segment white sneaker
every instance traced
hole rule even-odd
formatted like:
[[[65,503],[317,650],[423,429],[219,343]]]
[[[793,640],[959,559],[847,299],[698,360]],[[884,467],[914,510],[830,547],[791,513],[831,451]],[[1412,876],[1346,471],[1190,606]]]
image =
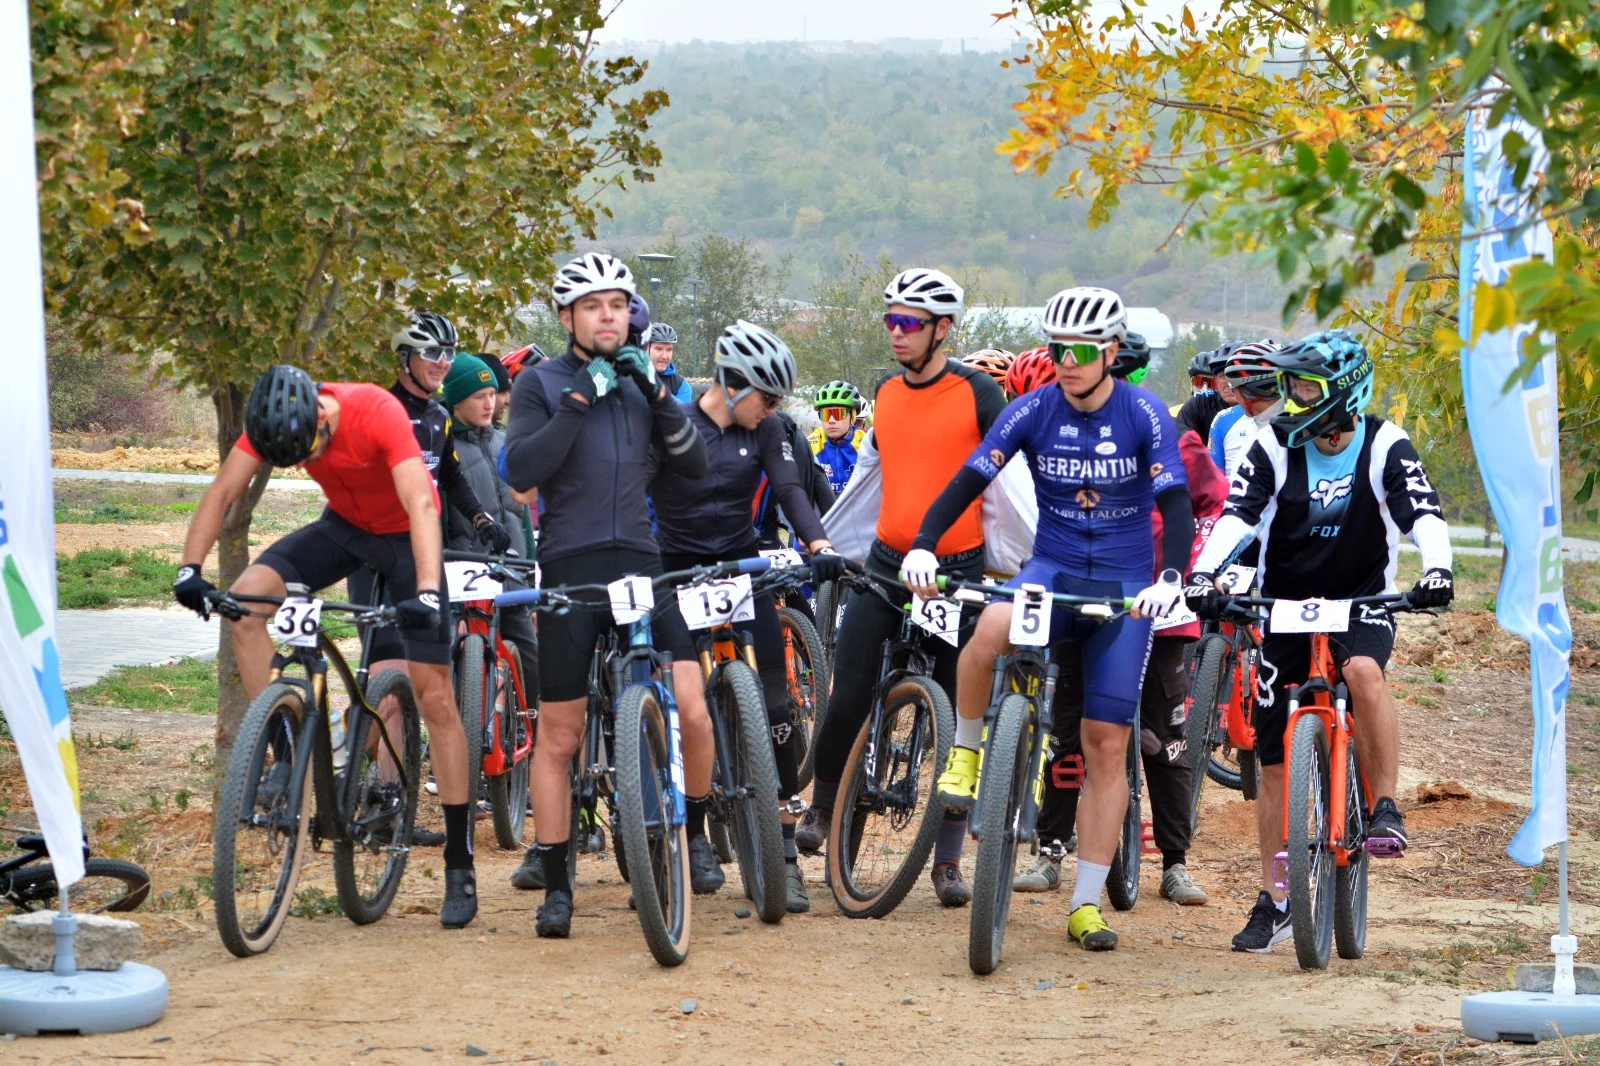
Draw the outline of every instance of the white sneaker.
[[[1043,855],[1039,855],[1028,870],[1014,878],[1013,889],[1019,892],[1044,892],[1058,890],[1061,882],[1060,862]]]
[[[1193,881],[1184,864],[1176,864],[1163,872],[1160,890],[1161,897],[1185,906],[1204,906],[1209,900],[1208,895]]]

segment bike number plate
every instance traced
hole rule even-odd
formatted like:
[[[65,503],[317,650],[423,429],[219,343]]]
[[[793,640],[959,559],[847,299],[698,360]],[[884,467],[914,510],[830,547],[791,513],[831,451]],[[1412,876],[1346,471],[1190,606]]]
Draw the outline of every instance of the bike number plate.
[[[1254,579],[1257,569],[1253,567],[1234,565],[1227,568],[1219,578],[1217,584],[1219,591],[1232,594],[1241,595],[1247,593]]]
[[[272,624],[273,636],[280,642],[291,646],[313,648],[317,647],[320,627],[320,617],[323,601],[316,599],[288,599],[277,609]]]
[[[751,575],[739,575],[733,578],[714,580],[679,588],[677,594],[680,610],[687,626],[693,630],[703,630],[734,622],[752,620],[754,616]]]
[[[1042,586],[1024,583],[1015,597],[1010,626],[1009,640],[1013,645],[1044,646],[1049,644],[1053,601]]]
[[[912,600],[912,619],[921,629],[953,646],[958,646],[960,622],[960,605],[952,600],[942,597],[927,599],[913,593]]]
[[[1348,631],[1351,606],[1350,601],[1309,599],[1304,601],[1279,600],[1274,603],[1270,616],[1270,631],[1275,634],[1300,633],[1339,633]]]
[[[1181,599],[1177,606],[1164,618],[1153,624],[1153,631],[1158,632],[1173,629],[1194,622],[1198,622],[1198,617]]]
[[[800,554],[792,548],[781,548],[779,549],[764,549],[760,551],[759,555],[770,560],[773,568],[794,568],[804,565]]]
[[[647,616],[655,605],[652,582],[649,576],[633,575],[610,582],[607,586],[614,620],[621,625],[629,625]]]
[[[450,602],[462,602],[492,599],[503,591],[502,583],[491,575],[489,564],[470,561],[451,560],[444,563]]]

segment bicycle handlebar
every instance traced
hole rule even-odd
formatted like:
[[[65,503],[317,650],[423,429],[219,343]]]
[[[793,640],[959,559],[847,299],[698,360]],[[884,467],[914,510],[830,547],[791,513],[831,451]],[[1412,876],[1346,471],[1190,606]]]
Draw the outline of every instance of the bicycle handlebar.
[[[605,584],[559,586],[547,589],[526,589],[503,592],[494,598],[495,607],[526,606],[556,610],[571,608],[611,609],[609,600],[578,600],[573,597],[578,594],[606,594],[610,587]],[[743,574],[757,574],[773,570],[792,572],[807,568],[775,567],[771,558],[758,556],[713,564],[664,574],[651,579],[653,589],[725,578]]]
[[[936,584],[941,591],[951,591],[958,593],[953,598],[967,602],[973,602],[998,597],[1014,599],[1025,591],[1020,588],[1009,588],[997,585],[988,585],[961,580],[939,574],[936,578]],[[1095,597],[1056,593],[1046,591],[1044,596],[1059,605],[1076,609],[1088,607],[1103,607],[1119,614],[1131,610],[1135,602],[1134,598],[1122,596]],[[1079,612],[1091,615],[1095,612]],[[965,597],[959,593],[969,593]]]
[[[222,617],[236,621],[250,613],[241,605],[248,604],[262,604],[278,607],[290,599],[310,599],[310,594],[275,597],[232,593],[221,590],[214,590],[205,594],[205,599]],[[394,625],[396,619],[396,609],[391,606],[322,601],[322,610],[355,615],[356,624]]]
[[[1391,607],[1391,613],[1406,612],[1428,612],[1428,608],[1417,607],[1412,601],[1410,592],[1379,594],[1345,599],[1333,598],[1327,602],[1344,602],[1355,606],[1366,605]],[[1280,601],[1298,603],[1304,600],[1286,597],[1256,597],[1223,595],[1226,606],[1271,608]]]
[[[537,565],[535,561],[514,555],[501,555],[450,549],[444,549],[443,558],[447,561],[463,561],[487,563],[510,570],[533,571]]]

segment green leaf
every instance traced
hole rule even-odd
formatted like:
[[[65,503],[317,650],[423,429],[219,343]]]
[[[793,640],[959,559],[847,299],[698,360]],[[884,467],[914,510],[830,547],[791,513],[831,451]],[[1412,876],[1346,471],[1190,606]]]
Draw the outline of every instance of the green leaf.
[[[1314,307],[1316,316],[1319,321],[1325,319],[1339,307],[1342,301],[1345,288],[1345,281],[1341,278],[1329,278],[1317,289]]]
[[[1335,141],[1329,147],[1324,164],[1327,174],[1335,183],[1342,180],[1349,168],[1351,161],[1350,155],[1341,142]]]
[[[1295,144],[1296,162],[1296,168],[1299,173],[1308,177],[1315,175],[1319,170],[1318,160],[1315,152],[1309,144],[1302,141]]]
[[[1405,228],[1393,214],[1384,217],[1374,229],[1369,240],[1369,244],[1375,256],[1381,256],[1405,243],[1407,238]]]
[[[1288,283],[1293,277],[1298,267],[1300,258],[1296,251],[1291,247],[1285,245],[1280,248],[1277,258],[1277,268],[1281,280]]]
[[[1404,280],[1409,283],[1421,282],[1430,273],[1430,265],[1423,262],[1418,262],[1410,265],[1406,270],[1404,276]]]
[[[1353,0],[1329,0],[1328,9],[1328,20],[1335,25],[1347,25],[1353,21]]]
[[[1422,211],[1426,204],[1426,194],[1419,186],[1408,177],[1398,171],[1390,171],[1389,182],[1392,191],[1396,198],[1414,211]]]
[[[1575,502],[1581,504],[1587,503],[1593,494],[1596,478],[1596,471],[1591,470],[1587,474],[1582,484],[1574,495]]]

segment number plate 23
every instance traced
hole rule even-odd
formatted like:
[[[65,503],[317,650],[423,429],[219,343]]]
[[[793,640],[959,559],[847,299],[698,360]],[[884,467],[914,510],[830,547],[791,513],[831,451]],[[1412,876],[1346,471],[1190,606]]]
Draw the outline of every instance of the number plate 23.
[[[316,599],[288,599],[277,609],[272,624],[273,636],[280,642],[291,646],[313,648],[317,647],[320,628],[320,617],[323,601]]]

